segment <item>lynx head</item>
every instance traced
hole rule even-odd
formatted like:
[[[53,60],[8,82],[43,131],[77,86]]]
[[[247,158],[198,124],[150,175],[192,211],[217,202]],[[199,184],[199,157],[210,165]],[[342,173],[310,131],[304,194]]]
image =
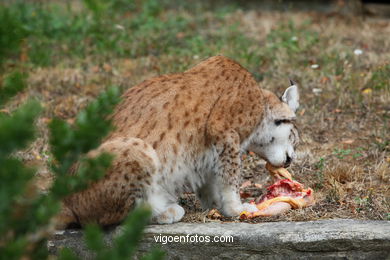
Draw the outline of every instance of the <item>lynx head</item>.
[[[261,157],[270,163],[275,166],[282,167],[280,166],[288,167],[295,157],[295,148],[299,140],[298,132],[294,122],[296,117],[295,112],[299,105],[299,100],[298,87],[294,82],[290,80],[290,84],[291,86],[286,89],[283,95],[279,98],[271,92],[264,90],[265,100],[265,114],[263,119],[256,131],[252,136],[249,144],[248,149],[256,153]]]

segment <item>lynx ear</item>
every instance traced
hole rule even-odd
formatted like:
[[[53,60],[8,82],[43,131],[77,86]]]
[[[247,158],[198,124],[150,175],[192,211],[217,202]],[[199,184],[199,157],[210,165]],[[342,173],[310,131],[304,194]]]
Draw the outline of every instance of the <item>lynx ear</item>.
[[[291,109],[291,110],[295,112],[298,109],[299,105],[299,97],[298,88],[295,82],[291,80],[290,81],[291,86],[285,90],[285,91],[281,98],[282,101],[288,104],[288,105]]]

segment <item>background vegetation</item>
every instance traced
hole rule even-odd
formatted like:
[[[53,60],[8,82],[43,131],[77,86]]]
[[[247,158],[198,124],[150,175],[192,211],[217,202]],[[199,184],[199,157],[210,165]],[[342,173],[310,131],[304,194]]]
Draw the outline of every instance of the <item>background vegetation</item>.
[[[292,78],[299,83],[301,95],[301,107],[298,112],[301,140],[297,160],[291,170],[298,180],[315,189],[318,203],[312,208],[292,212],[283,216],[260,220],[304,220],[336,217],[374,219],[389,219],[390,207],[390,140],[389,126],[390,82],[390,24],[388,20],[343,16],[336,12],[327,14],[304,11],[290,11],[287,7],[282,11],[265,9],[256,1],[197,1],[139,0],[29,1],[5,0],[0,5],[0,58],[1,67],[0,76],[5,87],[16,71],[29,77],[18,76],[13,85],[17,86],[22,80],[28,86],[3,106],[0,113],[5,115],[13,112],[20,104],[33,97],[41,103],[43,108],[37,119],[38,139],[15,155],[24,162],[39,169],[34,180],[36,185],[42,192],[47,192],[53,181],[51,163],[58,156],[49,149],[48,125],[55,116],[70,124],[77,124],[76,114],[91,100],[110,85],[115,85],[124,90],[152,76],[183,71],[211,55],[222,54],[237,60],[255,76],[261,86],[280,94],[288,85],[288,78]],[[244,163],[245,179],[252,183],[244,189],[255,197],[259,191],[255,185],[267,181],[261,160],[249,154]],[[200,221],[204,218],[191,194],[181,200],[192,214],[187,214],[186,221]]]
[[[55,177],[49,188],[44,192],[36,186],[36,165],[31,165],[18,154],[19,150],[27,149],[35,136],[36,124],[42,110],[39,98],[27,97],[21,100],[17,98],[27,88],[31,68],[45,64],[50,56],[40,48],[49,48],[42,43],[49,42],[54,35],[47,31],[54,29],[52,22],[55,16],[49,15],[49,10],[44,10],[41,4],[37,3],[26,4],[20,1],[0,5],[0,70],[1,74],[0,83],[0,229],[0,259],[50,259],[47,242],[49,237],[54,233],[56,221],[55,215],[59,212],[61,200],[69,194],[82,190],[90,183],[102,177],[111,163],[112,156],[104,153],[92,158],[86,156],[87,152],[95,148],[111,129],[111,121],[107,119],[119,101],[119,88],[109,87],[84,109],[70,123],[55,116],[46,121],[45,131],[48,131],[48,147],[46,153],[46,167],[51,176]],[[122,232],[114,239],[112,248],[107,247],[104,242],[102,229],[96,225],[85,226],[85,234],[87,247],[96,253],[96,259],[130,259],[135,253],[145,227],[149,220],[150,210],[146,207],[141,207],[133,211],[124,222]],[[80,259],[70,250],[66,248],[58,252],[58,259]],[[147,259],[161,259],[162,252],[155,250],[143,258]],[[92,9],[96,18],[99,14],[98,5],[86,0],[85,5]],[[77,174],[69,175],[70,168],[77,162]],[[41,36],[39,44],[35,38]],[[10,105],[15,101],[19,104]],[[33,41],[34,45],[27,45]]]

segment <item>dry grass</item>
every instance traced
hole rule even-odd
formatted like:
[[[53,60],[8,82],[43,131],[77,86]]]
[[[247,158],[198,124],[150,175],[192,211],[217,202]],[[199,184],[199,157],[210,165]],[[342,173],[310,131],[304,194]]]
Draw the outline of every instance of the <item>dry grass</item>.
[[[238,31],[256,43],[250,48],[261,49],[261,62],[256,65],[238,55],[236,59],[250,65],[248,69],[260,79],[260,85],[279,94],[288,86],[288,78],[292,77],[299,82],[301,95],[301,107],[298,112],[301,140],[297,159],[290,170],[298,181],[315,190],[317,204],[310,208],[293,211],[282,216],[259,219],[253,221],[307,220],[333,218],[389,219],[390,209],[390,125],[389,121],[390,111],[390,69],[386,70],[390,60],[390,22],[386,20],[354,19],[315,13],[266,12],[245,9],[231,12],[224,17],[225,25],[213,25],[213,12],[203,12],[207,23],[193,26],[201,27],[200,33],[209,34],[220,30],[220,26],[238,25]],[[54,115],[71,121],[81,108],[107,86],[114,84],[124,89],[160,73],[173,72],[187,68],[207,56],[194,49],[187,55],[162,54],[158,56],[148,55],[132,58],[115,57],[102,61],[95,57],[80,59],[72,57],[45,68],[28,67],[30,76],[28,90],[18,96],[9,105],[9,110],[30,97],[36,97],[45,105],[45,111],[38,123],[40,136],[30,149],[19,154],[28,162],[41,168],[38,175],[40,188],[46,189],[51,177],[47,170],[47,162],[50,158],[47,142],[46,124]],[[260,159],[249,155],[244,164],[245,179],[264,184],[269,180]],[[186,221],[208,221],[191,194],[186,194],[182,200],[187,209]],[[239,50],[211,48],[211,52],[226,54],[234,57]],[[252,187],[247,187],[255,195],[260,195],[263,190]],[[361,49],[363,54],[355,56],[354,49]],[[318,64],[320,68],[312,69],[311,64]],[[182,11],[184,15],[194,18],[191,14]],[[170,10],[171,15],[178,11]],[[297,40],[299,49],[295,49]],[[293,22],[292,28],[288,27]]]

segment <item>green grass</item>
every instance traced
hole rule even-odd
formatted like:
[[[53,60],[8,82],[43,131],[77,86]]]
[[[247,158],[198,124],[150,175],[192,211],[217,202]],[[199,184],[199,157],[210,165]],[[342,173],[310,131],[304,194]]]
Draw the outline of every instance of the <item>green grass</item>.
[[[290,51],[299,52],[307,47],[289,43],[287,38],[293,35],[314,39],[306,42],[315,41],[315,35],[297,28],[291,23],[276,30],[269,37],[267,46],[259,49],[259,43],[242,33],[242,29],[239,22],[229,21],[228,15],[238,9],[234,3],[227,2],[223,5],[207,10],[216,13],[213,17],[204,15],[205,5],[198,4],[192,9],[196,12],[190,14],[191,7],[184,4],[181,8],[183,12],[176,12],[177,7],[172,8],[172,3],[168,1],[161,2],[156,0],[140,1],[113,1],[109,2],[94,0],[85,0],[77,10],[70,4],[50,3],[36,4],[19,1],[12,1],[6,5],[2,6],[2,10],[12,13],[12,18],[8,23],[7,27],[17,25],[23,33],[23,37],[19,37],[20,45],[27,50],[28,61],[34,66],[54,66],[66,60],[92,58],[99,62],[103,62],[116,57],[137,58],[152,55],[158,57],[164,55],[187,57],[197,56],[202,59],[217,54],[224,54],[237,60],[249,69],[253,69],[256,77],[261,80],[264,76],[254,68],[270,59],[275,48]],[[179,66],[161,70],[162,74],[180,69],[191,64],[183,64]],[[210,26],[215,27],[212,31],[204,29]],[[285,28],[293,30],[286,34]]]
[[[355,19],[303,12],[279,11],[267,11],[262,8],[261,1],[217,0],[213,1],[145,0],[134,0],[34,1],[8,0],[0,3],[0,76],[5,87],[16,69],[20,75],[29,74],[26,92],[10,100],[7,109],[12,110],[26,96],[34,96],[44,104],[44,120],[50,120],[54,115],[71,122],[79,110],[108,85],[118,85],[122,91],[154,75],[184,71],[207,57],[221,54],[231,57],[250,71],[263,87],[280,95],[287,86],[290,77],[299,83],[301,103],[298,120],[303,141],[299,149],[311,151],[306,158],[299,161],[293,171],[300,181],[316,189],[316,193],[332,202],[343,201],[344,213],[348,215],[353,207],[362,208],[357,217],[386,218],[389,207],[382,195],[389,191],[384,172],[389,170],[389,120],[388,105],[390,101],[390,43],[387,36],[388,21],[376,21]],[[363,208],[355,198],[363,198],[371,185],[376,185],[372,199],[377,215]],[[31,151],[45,158],[47,141],[45,124],[40,124],[42,140],[34,144]],[[336,181],[348,174],[355,176],[342,183]],[[360,49],[364,52],[360,55],[354,54],[354,49]],[[350,143],[342,143],[346,139],[354,141]],[[312,64],[318,64],[319,68],[312,68]],[[323,214],[328,214],[325,207]]]
[[[75,11],[71,4],[49,3],[37,4],[20,1],[13,1],[1,7],[2,12],[8,14],[5,18],[7,23],[2,27],[18,27],[24,34],[22,45],[26,45],[30,62],[34,65],[43,66],[55,65],[63,59],[82,58],[93,56],[101,60],[122,56],[133,58],[141,57],[147,55],[191,55],[196,54],[202,57],[208,56],[216,51],[220,51],[226,40],[235,39],[232,45],[237,46],[241,41],[245,42],[248,39],[241,39],[235,26],[224,31],[228,34],[214,33],[210,34],[202,32],[202,26],[211,22],[218,24],[217,31],[224,26],[224,17],[235,8],[231,5],[224,6],[214,11],[218,14],[212,21],[198,13],[184,16],[183,14],[170,12],[169,9],[165,9],[167,5],[156,0],[140,1],[118,1],[84,0],[82,6],[78,6],[79,10]],[[11,45],[12,32],[8,32],[9,38],[3,45]],[[182,39],[177,36],[181,33],[185,33]]]
[[[390,64],[388,63],[387,63],[374,69],[372,76],[369,82],[370,83],[366,85],[369,87],[371,86],[373,89],[378,90],[383,90],[390,91]]]

